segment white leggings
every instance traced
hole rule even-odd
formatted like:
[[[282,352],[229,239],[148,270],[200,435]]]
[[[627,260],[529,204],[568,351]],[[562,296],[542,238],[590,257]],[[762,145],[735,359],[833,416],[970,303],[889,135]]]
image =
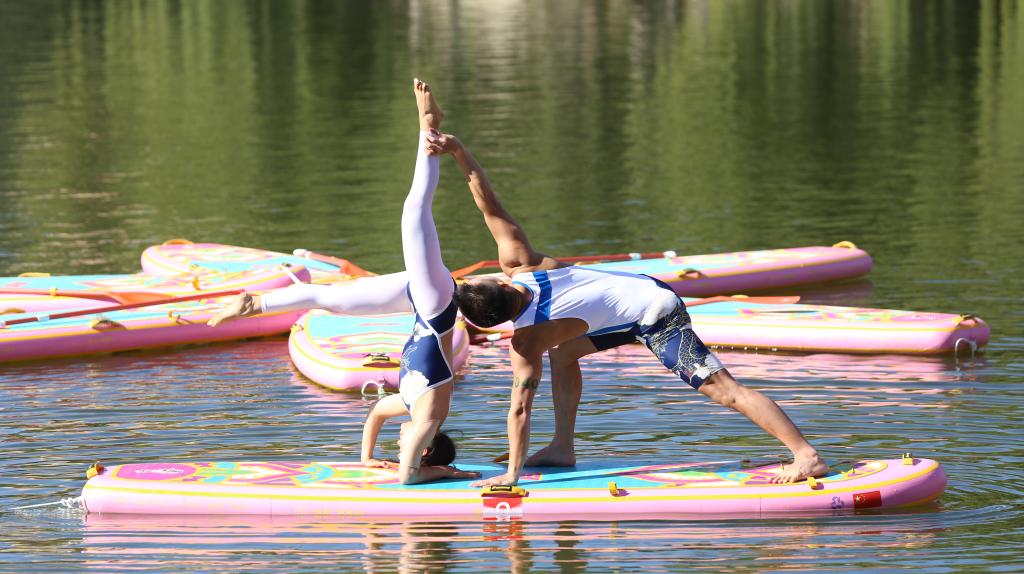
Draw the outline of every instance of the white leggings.
[[[363,278],[347,284],[337,285],[320,285],[302,284],[269,292],[261,297],[261,311],[266,312],[318,308],[344,314],[359,315],[381,314],[413,311],[406,290],[407,286],[417,312],[426,319],[433,318],[450,304],[454,290],[454,283],[449,271],[442,261],[439,242],[432,215],[432,201],[439,177],[439,157],[427,155],[424,149],[426,132],[420,132],[417,156],[412,184],[404,205],[401,223],[403,252],[406,271],[380,276]]]

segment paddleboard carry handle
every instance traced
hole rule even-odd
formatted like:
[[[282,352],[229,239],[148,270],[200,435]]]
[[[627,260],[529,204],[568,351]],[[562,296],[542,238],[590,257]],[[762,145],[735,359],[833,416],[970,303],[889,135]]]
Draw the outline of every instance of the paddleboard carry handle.
[[[857,249],[857,246],[853,242],[844,240],[836,243],[831,246],[834,248],[838,248]]]
[[[162,245],[191,245],[194,243],[188,239],[180,238],[175,238],[164,241]]]
[[[371,353],[366,355],[361,365],[365,367],[384,368],[392,368],[400,366],[400,363],[385,353]]]
[[[685,268],[677,273],[677,277],[683,279],[697,279],[707,276],[699,270],[694,268]]]
[[[912,454],[908,452],[903,454],[901,458],[903,466],[913,466],[916,462]]]
[[[89,326],[90,329],[98,331],[111,330],[125,330],[126,328],[123,324],[105,317],[101,315],[90,321]]]
[[[523,497],[528,496],[528,491],[518,486],[510,485],[491,485],[484,487],[481,493],[482,497],[496,496],[497,497]]]

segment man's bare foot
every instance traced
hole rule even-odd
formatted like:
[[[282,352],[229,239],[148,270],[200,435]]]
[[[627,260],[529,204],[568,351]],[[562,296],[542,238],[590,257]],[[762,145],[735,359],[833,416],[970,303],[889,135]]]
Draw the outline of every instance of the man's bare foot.
[[[575,454],[571,448],[556,448],[552,445],[548,445],[527,458],[523,466],[532,467],[546,466],[553,467],[568,467],[575,466],[576,462]]]
[[[444,114],[440,107],[434,98],[429,84],[418,79],[414,78],[414,91],[420,118],[420,131],[439,130]]]
[[[828,464],[821,460],[815,451],[815,453],[808,455],[796,457],[793,463],[783,465],[781,472],[772,479],[772,483],[778,484],[789,483],[799,481],[811,476],[816,477],[821,476],[828,472],[829,468]]]
[[[254,315],[259,313],[259,306],[256,298],[248,293],[241,293],[226,307],[219,313],[209,320],[207,324],[212,327],[218,326],[221,322],[232,319]]]

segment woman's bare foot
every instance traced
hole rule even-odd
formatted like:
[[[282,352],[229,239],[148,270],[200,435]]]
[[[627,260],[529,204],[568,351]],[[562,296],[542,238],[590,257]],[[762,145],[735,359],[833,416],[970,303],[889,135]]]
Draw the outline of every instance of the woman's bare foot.
[[[241,293],[226,307],[219,313],[209,320],[207,324],[212,327],[216,327],[222,322],[236,318],[245,317],[258,314],[260,306],[257,298],[247,293]]]
[[[438,130],[445,115],[433,96],[430,85],[418,79],[414,78],[414,91],[420,118],[420,131]]]
[[[791,464],[782,465],[782,471],[772,479],[772,483],[781,484],[795,482],[805,479],[812,476],[815,477],[821,476],[828,472],[829,468],[828,464],[821,460],[816,452],[801,456],[797,456]]]

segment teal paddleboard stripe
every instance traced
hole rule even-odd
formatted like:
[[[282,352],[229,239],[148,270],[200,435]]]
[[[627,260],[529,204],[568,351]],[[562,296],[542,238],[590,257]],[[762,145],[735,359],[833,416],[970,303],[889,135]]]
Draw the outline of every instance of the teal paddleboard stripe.
[[[330,273],[336,273],[339,268],[331,264],[315,260],[292,256],[281,256],[262,259],[255,262],[251,261],[220,261],[190,260],[189,263],[204,268],[224,272],[244,272],[286,264],[324,271]]]
[[[324,314],[310,317],[306,325],[309,335],[314,338],[329,338],[341,335],[355,335],[364,333],[383,332],[391,332],[405,334],[411,333],[413,328],[413,315],[400,315],[385,317],[361,317]]]

